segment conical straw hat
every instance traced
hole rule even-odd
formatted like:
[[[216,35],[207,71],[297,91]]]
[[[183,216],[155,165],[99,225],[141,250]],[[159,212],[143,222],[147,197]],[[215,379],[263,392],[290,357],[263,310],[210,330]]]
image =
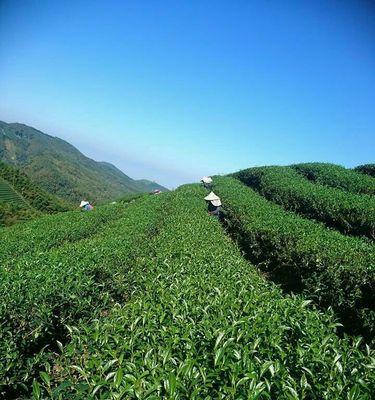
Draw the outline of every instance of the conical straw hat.
[[[212,178],[207,176],[205,176],[200,180],[204,183],[212,183]]]
[[[215,193],[211,191],[211,192],[203,199],[208,201],[219,200],[220,202],[220,199]]]
[[[212,200],[211,202],[213,206],[217,207],[221,206],[222,202],[221,204],[220,198],[219,200]]]
[[[82,200],[79,207],[83,207],[89,204],[89,202],[85,201]]]

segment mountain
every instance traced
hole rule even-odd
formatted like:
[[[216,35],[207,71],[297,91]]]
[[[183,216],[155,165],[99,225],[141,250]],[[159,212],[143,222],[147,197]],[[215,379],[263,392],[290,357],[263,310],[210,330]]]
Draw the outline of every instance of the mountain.
[[[94,161],[84,155],[72,145],[62,139],[48,135],[36,129],[20,123],[6,123],[0,121],[0,160],[18,167],[45,190],[64,199],[76,202],[84,198],[94,202],[102,202],[118,198],[128,193],[146,192],[155,189],[168,190],[156,183],[145,180],[138,181],[131,178],[110,163]]]

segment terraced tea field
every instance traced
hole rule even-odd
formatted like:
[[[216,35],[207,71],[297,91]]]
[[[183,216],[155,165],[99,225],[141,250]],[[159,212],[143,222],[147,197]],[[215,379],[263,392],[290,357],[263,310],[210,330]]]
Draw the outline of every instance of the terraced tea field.
[[[16,204],[25,206],[29,206],[27,204],[21,195],[20,195],[15,191],[13,189],[5,180],[0,177],[0,202]]]
[[[45,217],[17,226],[0,230],[0,394],[3,398],[68,399],[373,399],[375,394],[374,311],[374,245],[367,230],[371,223],[371,209],[361,221],[351,217],[351,231],[334,228],[302,209],[286,210],[284,198],[255,191],[233,177],[214,177],[214,190],[223,201],[223,216],[220,221],[208,215],[203,198],[208,192],[197,184],[185,185],[174,191],[156,196],[142,196],[127,203],[103,206],[90,213],[69,212]],[[289,170],[321,194],[322,188],[349,196],[371,197],[358,182],[354,186],[344,177],[347,187],[309,180],[293,166]]]
[[[366,236],[371,239],[375,239],[375,197],[367,194],[361,195],[311,182],[294,170],[297,167],[269,167],[251,168],[232,175],[247,185],[253,188],[268,199],[282,206],[286,209],[300,214],[306,217],[321,221],[329,227],[334,228],[343,233],[360,236]]]
[[[53,213],[66,211],[73,208],[72,206],[42,190],[21,171],[0,161],[0,227],[5,226],[9,226],[27,220],[33,219],[46,213]]]

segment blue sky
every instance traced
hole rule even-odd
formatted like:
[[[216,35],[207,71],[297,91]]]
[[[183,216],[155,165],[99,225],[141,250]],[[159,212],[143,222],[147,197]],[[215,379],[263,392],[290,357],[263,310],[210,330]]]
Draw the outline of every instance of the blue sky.
[[[22,122],[69,141],[94,159],[112,162],[126,173],[135,178],[150,178],[170,187],[199,179],[202,175],[228,172],[254,165],[285,164],[302,161],[330,161],[349,166],[374,161],[375,134],[375,7],[371,1],[129,1],[60,1],[0,0],[0,119],[9,122]]]

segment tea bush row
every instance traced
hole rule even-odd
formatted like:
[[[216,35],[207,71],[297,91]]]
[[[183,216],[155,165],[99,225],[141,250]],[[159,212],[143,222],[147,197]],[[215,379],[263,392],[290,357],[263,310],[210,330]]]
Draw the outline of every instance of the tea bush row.
[[[18,193],[18,202],[23,205],[34,209],[44,213],[53,213],[65,211],[72,209],[72,205],[65,201],[51,194],[40,188],[25,174],[21,170],[10,165],[8,165],[0,161],[0,181],[5,180],[5,182],[11,185],[11,191],[16,190]],[[1,187],[1,181],[0,183],[0,189]]]
[[[205,192],[195,185],[184,187],[169,195],[164,211],[164,221],[158,236],[153,239],[153,257],[146,260],[146,269],[134,273],[134,280],[144,288],[121,307],[85,326],[70,328],[71,342],[62,348],[54,363],[45,364],[46,370],[33,385],[35,398],[45,396],[58,399],[233,399],[369,399],[374,388],[374,353],[368,348],[362,353],[359,340],[353,343],[346,339],[339,339],[335,332],[335,322],[329,314],[323,314],[311,308],[310,302],[294,296],[284,296],[276,286],[265,281],[254,267],[244,260],[235,244],[226,236],[217,220],[207,215],[203,198]]]
[[[132,294],[132,283],[131,272],[139,257],[150,256],[149,241],[154,234],[157,223],[157,205],[162,201],[150,197],[130,205],[116,224],[106,227],[100,236],[65,245],[47,252],[22,258],[0,270],[0,291],[1,295],[0,312],[0,396],[17,395],[28,388],[29,380],[38,369],[38,365],[44,358],[46,352],[53,350],[58,342],[64,343],[66,336],[65,324],[88,320],[97,317],[103,310],[110,309],[116,301],[121,302]],[[116,209],[106,209],[102,217],[109,217],[110,211],[117,215]],[[66,215],[61,215],[61,222],[66,223]]]
[[[306,163],[302,164],[297,164],[290,166],[302,174],[308,179],[320,184],[344,190],[356,194],[366,194],[375,195],[375,179],[371,177],[343,167],[338,165],[325,163]]]
[[[74,242],[85,239],[92,236],[96,233],[100,233],[107,224],[121,217],[125,210],[124,205],[109,205],[96,208],[91,212],[76,212],[71,211],[59,214],[44,216],[29,222],[0,230],[0,265],[11,264],[19,257],[43,252],[70,242]]]
[[[289,288],[298,291],[302,290],[308,296],[324,307],[332,306],[349,331],[365,335],[369,341],[374,340],[375,328],[375,249],[373,245],[354,237],[346,236],[326,228],[322,224],[302,218],[268,201],[254,191],[233,178],[217,177],[215,190],[222,198],[226,212],[226,217],[230,223],[230,229],[238,238],[242,247],[253,260]]]
[[[375,164],[363,164],[365,165],[360,165],[354,168],[354,170],[361,173],[366,174],[370,176],[375,177]]]
[[[289,167],[258,167],[241,171],[232,175],[247,185],[255,189],[268,199],[283,206],[284,208],[323,222],[328,226],[335,228],[346,234],[361,235],[374,239],[375,235],[375,197],[368,195],[358,195],[350,193],[346,193],[341,190],[312,183]]]

